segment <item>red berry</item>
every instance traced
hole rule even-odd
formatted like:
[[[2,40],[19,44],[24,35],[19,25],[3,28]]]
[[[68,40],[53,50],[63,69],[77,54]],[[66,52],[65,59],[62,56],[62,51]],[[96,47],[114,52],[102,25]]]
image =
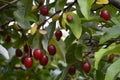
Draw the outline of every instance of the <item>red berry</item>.
[[[84,72],[89,73],[89,72],[91,68],[91,66],[89,62],[86,61],[82,63],[82,68]]]
[[[24,61],[27,56],[23,56],[21,59],[22,64],[24,64]]]
[[[108,10],[102,10],[100,14],[100,17],[107,21],[108,20],[110,20],[110,14]]]
[[[42,56],[42,51],[39,49],[35,49],[33,53],[34,57],[36,60],[41,59],[43,55]]]
[[[61,39],[62,35],[62,31],[61,30],[57,30],[55,33],[56,40],[59,41]]]
[[[23,61],[24,66],[27,68],[31,68],[33,64],[33,59],[30,57],[25,57]]]
[[[16,53],[15,51],[17,57],[21,57],[22,56],[22,52],[21,49],[16,49]]]
[[[39,59],[40,64],[44,66],[46,66],[48,62],[48,57],[45,55],[43,55],[41,59]]]
[[[55,55],[56,51],[56,47],[52,44],[48,46],[48,51],[50,55]]]
[[[71,22],[73,19],[72,15],[68,14],[67,14],[66,18],[68,22]]]
[[[114,54],[110,54],[112,55],[109,55],[109,57],[108,61],[111,62],[114,60]]]
[[[68,71],[71,75],[74,75],[76,71],[76,67],[73,65],[71,66],[70,67]]]
[[[5,39],[5,40],[8,44],[11,40],[11,37],[8,35]]]
[[[40,12],[43,16],[47,16],[49,12],[49,10],[47,6],[44,5],[40,7]]]
[[[24,45],[24,52],[27,53],[28,56],[32,57],[32,50],[28,44]]]
[[[25,44],[24,47],[24,52],[27,53],[29,52],[30,46],[27,44]]]

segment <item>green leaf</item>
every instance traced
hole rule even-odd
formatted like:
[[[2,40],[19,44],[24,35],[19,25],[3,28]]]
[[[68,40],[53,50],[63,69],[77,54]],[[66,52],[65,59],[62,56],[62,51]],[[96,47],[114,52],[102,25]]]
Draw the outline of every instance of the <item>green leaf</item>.
[[[55,55],[57,58],[58,60],[58,58],[64,60],[65,62],[65,55],[66,51],[65,48],[65,44],[61,39],[59,42],[55,40],[57,39],[53,38],[51,39],[50,39],[48,44],[52,44],[55,45],[56,49],[56,55]]]
[[[100,31],[100,27],[99,29],[97,22],[87,22],[82,25],[86,27],[86,28],[90,28],[97,31]]]
[[[70,66],[72,64],[69,64],[63,71],[60,79],[58,80],[65,80],[66,77]]]
[[[55,29],[55,22],[51,22],[48,27],[45,28],[46,31],[47,29],[47,33],[48,39],[51,39],[53,36]]]
[[[73,63],[76,61],[75,54],[74,56],[75,52],[75,48],[77,44],[72,44],[68,49],[66,55],[66,61],[68,64]]]
[[[108,54],[119,54],[120,52],[120,43],[119,45],[113,44],[112,44],[107,48],[103,48],[103,46],[100,50],[99,48],[99,51],[95,52],[95,68],[98,69],[98,65],[102,57]]]
[[[95,0],[78,0],[78,3],[80,7],[80,9],[82,13],[86,19],[89,19],[90,15],[90,11],[91,7]]]
[[[117,18],[118,17],[112,17],[111,20],[113,22],[116,24],[120,24]]]
[[[78,45],[75,49],[75,58],[80,61],[82,61],[82,50],[84,48],[80,45]]]
[[[96,70],[96,79],[99,80],[103,80],[104,79],[104,75],[102,71],[100,70]]]
[[[70,13],[68,14],[72,14],[71,15],[73,18],[74,19],[70,22],[69,23],[66,19],[66,17],[68,13],[66,13],[64,13],[63,16],[65,22],[70,28],[72,32],[77,39],[79,39],[82,33],[82,30],[81,21],[78,15],[74,14],[75,13]]]
[[[116,61],[111,65],[109,66],[111,67],[108,67],[105,77],[105,80],[117,80],[115,78],[118,74],[120,71],[120,65],[119,67],[120,63],[120,59],[119,59]]]
[[[28,12],[25,16],[25,19],[29,20],[27,21],[37,22],[38,21],[37,17],[33,14],[29,12],[29,14]]]
[[[106,31],[103,35],[100,40],[100,44],[102,44],[107,41],[113,38],[116,38],[120,36],[120,32],[119,29],[120,31],[120,26],[119,25],[115,25],[111,28],[110,28],[107,30]]]
[[[32,8],[33,0],[21,0],[25,8],[25,12],[30,12]]]
[[[75,41],[75,37],[72,33],[68,35],[65,40],[66,48],[66,50],[69,46],[70,48],[70,45]]]
[[[18,11],[17,9],[14,13],[15,20],[16,19],[19,26],[24,29],[29,29],[30,27],[30,23],[24,18],[25,14],[25,11],[24,6],[23,8],[21,3],[18,3]]]
[[[55,7],[56,5],[55,10],[55,11],[62,10],[63,10],[67,0],[57,0]]]
[[[111,17],[115,16],[116,12],[117,12],[117,8],[111,5],[106,5],[104,8],[110,12]]]

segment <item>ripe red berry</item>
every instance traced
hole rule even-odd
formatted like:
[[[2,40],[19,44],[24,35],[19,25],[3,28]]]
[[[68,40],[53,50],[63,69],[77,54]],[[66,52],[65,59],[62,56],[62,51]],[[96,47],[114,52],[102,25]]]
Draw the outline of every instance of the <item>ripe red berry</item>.
[[[5,40],[8,44],[11,40],[11,37],[8,35],[5,39]]]
[[[71,67],[70,65],[69,71],[68,69],[69,74],[74,75],[76,71],[76,68],[73,64]]]
[[[108,61],[111,62],[114,60],[114,54],[110,54],[112,55],[109,55]]]
[[[24,66],[27,68],[31,68],[33,64],[33,59],[30,57],[24,57],[23,62]]]
[[[82,68],[84,72],[89,73],[89,72],[91,68],[91,66],[89,62],[85,61],[82,63]]]
[[[45,55],[43,55],[41,59],[39,59],[40,64],[44,66],[46,66],[48,62],[48,57]]]
[[[21,49],[16,49],[16,53],[15,51],[17,57],[21,57],[22,56],[22,52]]]
[[[47,6],[44,5],[40,7],[40,12],[43,16],[47,16],[49,12],[49,10]]]
[[[27,56],[23,56],[21,59],[22,64],[24,64],[24,61]]]
[[[110,14],[108,10],[102,10],[100,14],[100,17],[107,21],[108,20],[110,20]]]
[[[74,19],[73,18],[71,14],[67,14],[66,18],[68,22],[70,22]]]
[[[56,40],[59,41],[61,39],[62,35],[62,31],[58,29],[55,33]]]
[[[42,51],[39,49],[35,49],[33,53],[34,58],[37,60],[41,59],[43,55],[42,56]]]
[[[55,55],[56,51],[56,47],[52,44],[51,43],[48,47],[48,51],[50,55]]]

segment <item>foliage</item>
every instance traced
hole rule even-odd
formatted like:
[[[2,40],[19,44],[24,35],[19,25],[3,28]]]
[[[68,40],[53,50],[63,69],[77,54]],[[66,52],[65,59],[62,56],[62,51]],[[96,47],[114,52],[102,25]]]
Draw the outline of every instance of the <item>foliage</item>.
[[[108,0],[74,0],[70,2],[67,0],[53,0],[53,2],[50,0],[13,0],[0,0],[0,57],[0,80],[116,80],[120,79],[119,73],[120,71],[119,67],[120,61],[119,56],[120,58],[120,31],[119,33],[120,27],[120,14],[119,9],[114,6],[110,4]],[[41,49],[43,54],[48,56],[48,62],[46,66],[42,66],[38,61],[34,59],[33,53],[35,49]],[[28,56],[33,59],[33,63],[32,67],[27,69],[22,62],[23,57]],[[100,17],[101,10],[108,10],[110,14],[110,20],[107,21]],[[82,68],[82,61],[88,61],[91,66],[90,72],[86,73],[84,71]],[[47,16],[40,14],[40,6],[45,5],[49,8],[49,12]],[[56,51],[55,55],[50,55],[47,48],[51,44],[55,45]],[[56,40],[55,31],[60,30],[62,31],[62,38],[58,41]],[[74,75],[70,75],[68,70],[72,64],[76,67],[76,71]],[[16,56],[16,49],[21,49],[23,54],[20,58]],[[110,54],[114,54],[115,58],[114,58],[113,62],[109,62],[108,59]],[[67,21],[67,14],[71,15],[72,17],[71,21]],[[25,50],[25,45],[27,45],[27,53]]]

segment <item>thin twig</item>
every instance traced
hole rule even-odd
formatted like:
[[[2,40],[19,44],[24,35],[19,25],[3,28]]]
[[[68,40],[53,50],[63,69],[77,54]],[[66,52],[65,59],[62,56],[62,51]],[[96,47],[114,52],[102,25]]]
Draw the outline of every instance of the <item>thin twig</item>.
[[[17,2],[18,1],[20,0],[14,0],[0,7],[0,10],[2,10],[7,7]]]
[[[78,0],[75,0],[75,1],[65,8],[63,9],[65,10],[60,10],[55,13],[49,17],[49,18],[45,20],[41,23],[38,25],[37,29],[38,29],[43,25],[50,19],[55,15],[58,14],[63,11],[63,13],[70,9],[77,1]]]

